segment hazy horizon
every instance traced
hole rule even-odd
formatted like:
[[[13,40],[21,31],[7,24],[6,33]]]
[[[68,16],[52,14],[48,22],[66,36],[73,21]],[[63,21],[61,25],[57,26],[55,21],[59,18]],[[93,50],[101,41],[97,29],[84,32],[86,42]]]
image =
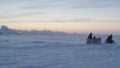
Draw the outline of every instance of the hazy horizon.
[[[0,26],[3,25],[5,25],[13,29],[32,30],[48,30],[65,32],[70,33],[75,33],[73,32],[80,33],[89,33],[89,32],[105,34],[112,33],[116,34],[120,34],[120,1],[118,0],[0,0],[0,9],[1,7],[0,14]]]
[[[18,30],[23,31],[44,31],[57,32],[63,32],[69,34],[86,34],[84,35],[91,33],[92,32],[93,34],[102,35],[109,35],[110,34],[119,35],[120,33],[116,32],[117,33],[113,32],[115,33],[111,32],[103,32],[105,33],[91,31],[91,32],[78,32],[80,31],[72,32],[61,31],[59,30],[60,31],[56,30],[44,29],[39,29],[41,30],[35,29],[31,29],[31,30],[19,28],[15,29],[17,28],[13,28],[5,25],[1,25],[0,28],[0,30],[2,26],[5,26],[9,29],[15,30],[20,31]]]

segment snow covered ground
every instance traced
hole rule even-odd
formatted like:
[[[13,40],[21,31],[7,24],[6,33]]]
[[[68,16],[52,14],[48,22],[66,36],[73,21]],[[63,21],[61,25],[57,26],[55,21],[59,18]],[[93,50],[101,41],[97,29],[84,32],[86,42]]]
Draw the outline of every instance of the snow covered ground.
[[[85,35],[47,35],[0,35],[0,68],[120,68],[120,37],[118,36],[113,36],[116,42],[115,46],[114,44],[108,44],[88,45],[86,44],[86,40],[87,36]],[[108,35],[101,36],[103,35],[99,36],[104,40],[101,42],[105,42],[104,41],[107,36]]]

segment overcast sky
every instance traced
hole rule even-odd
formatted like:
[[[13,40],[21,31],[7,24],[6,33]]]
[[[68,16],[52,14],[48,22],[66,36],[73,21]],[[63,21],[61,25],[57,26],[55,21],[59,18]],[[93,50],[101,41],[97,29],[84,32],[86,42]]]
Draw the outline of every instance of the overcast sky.
[[[36,23],[37,26],[39,22],[40,23],[56,23],[57,26],[57,23],[64,25],[64,27],[68,26],[69,24],[67,23],[72,23],[74,27],[77,25],[79,27],[77,24],[81,25],[80,26],[80,28],[83,24],[85,26],[85,25],[89,27],[95,27],[97,23],[97,26],[99,26],[98,30],[101,31],[103,30],[99,28],[105,27],[109,27],[105,31],[109,31],[111,30],[107,30],[109,28],[112,28],[112,31],[119,32],[120,30],[120,29],[118,29],[120,26],[120,0],[0,0],[0,25],[5,25],[3,24],[10,26],[14,28],[18,26],[18,24],[22,23],[22,25],[28,25],[32,23],[33,23],[34,27]],[[79,31],[74,28],[70,27],[69,28],[65,28],[67,29],[71,28],[73,31],[74,33],[74,30]],[[87,31],[87,29],[84,31],[84,27],[82,31],[84,32]],[[88,27],[88,33],[90,31]],[[99,24],[101,23],[102,23],[100,27]],[[46,29],[50,29],[49,27],[47,28],[45,28]],[[29,29],[29,27],[26,28]],[[11,26],[10,24],[11,22]],[[93,28],[92,29],[91,30],[91,32]],[[13,26],[14,24],[14,27]],[[44,26],[43,28],[44,29]]]

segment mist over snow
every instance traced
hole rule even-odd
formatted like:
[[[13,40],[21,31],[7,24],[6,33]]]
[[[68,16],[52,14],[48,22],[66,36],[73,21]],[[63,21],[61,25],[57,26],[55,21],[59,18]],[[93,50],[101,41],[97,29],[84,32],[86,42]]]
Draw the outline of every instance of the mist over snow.
[[[120,35],[113,35],[113,39],[115,40],[116,44],[104,44],[104,42],[108,35],[95,35],[102,38],[102,44],[86,44],[86,39],[88,35],[80,34],[68,34],[61,32],[43,31],[30,31],[14,30],[9,28],[5,26],[2,26],[0,30],[0,68],[119,68],[120,66]]]

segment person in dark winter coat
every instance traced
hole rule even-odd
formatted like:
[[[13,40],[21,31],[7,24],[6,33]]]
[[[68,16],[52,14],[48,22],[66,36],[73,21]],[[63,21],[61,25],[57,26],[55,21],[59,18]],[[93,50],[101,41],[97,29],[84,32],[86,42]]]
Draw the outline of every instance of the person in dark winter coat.
[[[114,44],[112,43],[116,44],[115,43],[113,40],[113,35],[111,34],[112,35],[108,36],[105,42],[108,44]]]
[[[92,35],[94,34],[90,33],[88,36],[87,40],[87,44],[93,44],[93,40]]]
[[[99,36],[98,41],[99,45],[101,42],[101,38]]]
[[[88,37],[88,39],[92,39],[92,37],[93,33],[90,33]]]

